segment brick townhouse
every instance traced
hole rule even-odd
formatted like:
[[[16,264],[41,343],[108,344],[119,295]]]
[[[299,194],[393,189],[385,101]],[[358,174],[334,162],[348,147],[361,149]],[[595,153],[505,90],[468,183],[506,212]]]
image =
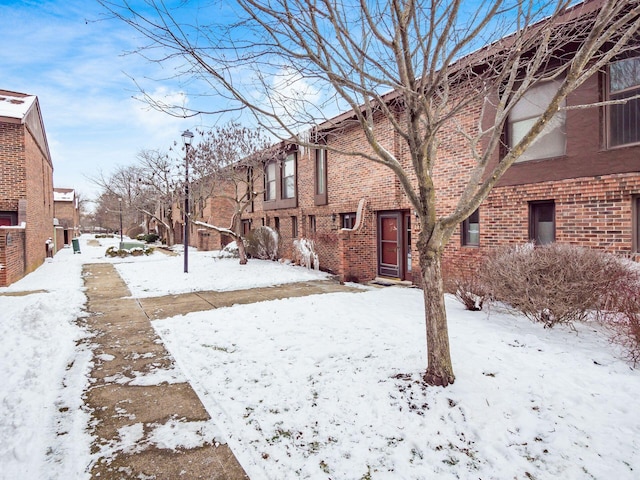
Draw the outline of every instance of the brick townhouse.
[[[49,237],[54,237],[53,168],[40,108],[37,97],[21,93],[0,90],[0,286],[9,285],[35,269],[42,264],[46,256],[46,242]]]
[[[444,262],[447,269],[471,270],[488,250],[503,245],[559,242],[585,246],[640,259],[640,100],[632,98],[640,93],[640,56],[617,59],[567,97],[566,106],[601,104],[591,108],[562,110],[554,119],[554,127],[544,131],[540,138],[507,172],[478,210],[460,225],[445,249]],[[264,185],[265,192],[241,218],[246,231],[262,224],[279,230],[282,240],[282,255],[291,259],[293,239],[305,237],[314,240],[321,268],[337,274],[342,280],[363,282],[381,277],[418,283],[416,242],[419,225],[399,182],[390,170],[365,159],[314,149],[292,146],[285,159],[268,161],[256,182]],[[434,174],[439,193],[437,208],[439,214],[450,212],[464,186],[471,159],[465,158],[466,149],[459,144],[453,133],[445,136],[441,149],[448,161],[440,164]],[[510,115],[505,136],[506,149],[514,131],[537,114],[532,104],[553,94],[558,84],[546,82],[533,86]],[[329,122],[342,127],[333,133],[326,129],[324,141],[344,152],[367,143],[359,126],[349,127],[349,113]],[[407,163],[406,147],[384,117],[375,118],[375,128],[385,147]],[[457,120],[462,124],[473,125],[479,122],[482,104],[469,106]],[[606,100],[620,100],[631,99],[621,104],[606,104]]]
[[[72,239],[80,235],[79,200],[74,189],[66,188],[54,188],[54,217],[57,222],[58,227],[62,230],[62,237],[60,245],[70,245]]]

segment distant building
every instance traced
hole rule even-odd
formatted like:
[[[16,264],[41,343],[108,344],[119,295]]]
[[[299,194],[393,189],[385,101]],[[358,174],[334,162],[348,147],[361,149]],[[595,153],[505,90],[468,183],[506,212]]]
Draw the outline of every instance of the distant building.
[[[54,188],[54,217],[57,221],[57,227],[62,229],[63,233],[63,245],[70,245],[72,239],[80,235],[79,214],[79,200],[74,189],[62,188]]]
[[[9,285],[35,269],[42,264],[47,254],[46,242],[51,236],[55,241],[53,187],[53,168],[39,103],[36,96],[15,92],[0,90],[0,286]]]

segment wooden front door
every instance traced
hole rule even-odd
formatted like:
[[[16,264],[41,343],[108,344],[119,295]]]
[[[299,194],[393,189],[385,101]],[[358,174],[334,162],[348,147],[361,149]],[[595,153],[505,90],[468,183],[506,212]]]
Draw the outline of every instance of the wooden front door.
[[[402,249],[402,218],[400,212],[384,212],[378,214],[378,274],[382,276],[401,278],[402,270],[402,257],[401,253]]]
[[[378,275],[383,276],[397,278],[404,280],[411,280],[412,261],[411,254],[411,219],[409,211],[390,211],[378,213]]]

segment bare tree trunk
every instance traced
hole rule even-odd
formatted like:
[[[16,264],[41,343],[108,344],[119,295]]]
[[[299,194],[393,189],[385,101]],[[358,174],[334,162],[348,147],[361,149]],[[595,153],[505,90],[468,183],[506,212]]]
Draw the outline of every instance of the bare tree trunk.
[[[238,252],[240,261],[240,265],[245,265],[248,261],[245,247],[241,233],[241,227],[240,216],[239,214],[235,214],[232,220],[233,223],[231,228],[235,234],[235,240],[238,248]]]
[[[173,246],[175,242],[175,234],[173,225],[170,223],[166,223],[167,226],[165,227],[167,235],[167,242],[168,246]]]
[[[425,309],[427,352],[427,369],[424,375],[424,381],[430,385],[445,387],[450,384],[454,383],[455,378],[451,360],[444,293],[441,259],[441,251],[428,246],[420,251],[420,263],[423,285],[423,294]]]

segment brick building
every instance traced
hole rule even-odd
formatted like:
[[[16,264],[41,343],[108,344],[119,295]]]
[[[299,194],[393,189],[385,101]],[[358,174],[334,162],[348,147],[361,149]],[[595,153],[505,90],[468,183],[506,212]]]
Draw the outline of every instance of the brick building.
[[[612,62],[567,97],[566,106],[597,105],[590,108],[567,109],[555,115],[553,128],[543,131],[540,137],[507,172],[476,212],[460,225],[446,247],[443,259],[447,268],[471,270],[488,250],[499,246],[534,241],[540,244],[559,242],[585,246],[640,259],[640,101],[636,97],[640,92],[640,57],[623,57]],[[247,229],[266,224],[279,231],[282,238],[282,256],[292,258],[292,239],[304,237],[314,239],[321,268],[339,275],[343,280],[366,281],[382,277],[418,283],[416,245],[418,227],[415,215],[399,181],[389,169],[366,159],[315,149],[293,147],[285,160],[268,161],[256,182],[265,184],[265,195],[254,202],[253,210],[242,217]],[[433,175],[439,195],[436,206],[439,216],[451,213],[467,181],[474,160],[467,157],[468,147],[453,128],[439,147],[448,160],[437,165]],[[505,134],[505,149],[519,126],[537,115],[533,99],[545,98],[557,92],[557,85],[553,81],[535,84],[511,113]],[[349,114],[327,123],[341,126],[337,130],[326,129],[324,139],[329,146],[345,152],[367,144],[360,126],[348,127]],[[410,161],[402,138],[392,129],[388,119],[381,116],[374,119],[376,134],[401,163]],[[456,119],[457,125],[478,125],[484,106],[479,102],[469,105]],[[626,100],[613,105],[606,100]],[[497,153],[493,161],[499,162],[501,156]]]
[[[54,217],[57,221],[57,225],[62,231],[62,238],[60,246],[65,245],[71,245],[71,240],[80,235],[80,221],[79,200],[74,189],[64,188],[54,188]]]
[[[37,97],[20,93],[0,90],[0,286],[9,285],[35,269],[42,264],[46,256],[46,242],[49,237],[54,237],[53,168],[41,113]]]

